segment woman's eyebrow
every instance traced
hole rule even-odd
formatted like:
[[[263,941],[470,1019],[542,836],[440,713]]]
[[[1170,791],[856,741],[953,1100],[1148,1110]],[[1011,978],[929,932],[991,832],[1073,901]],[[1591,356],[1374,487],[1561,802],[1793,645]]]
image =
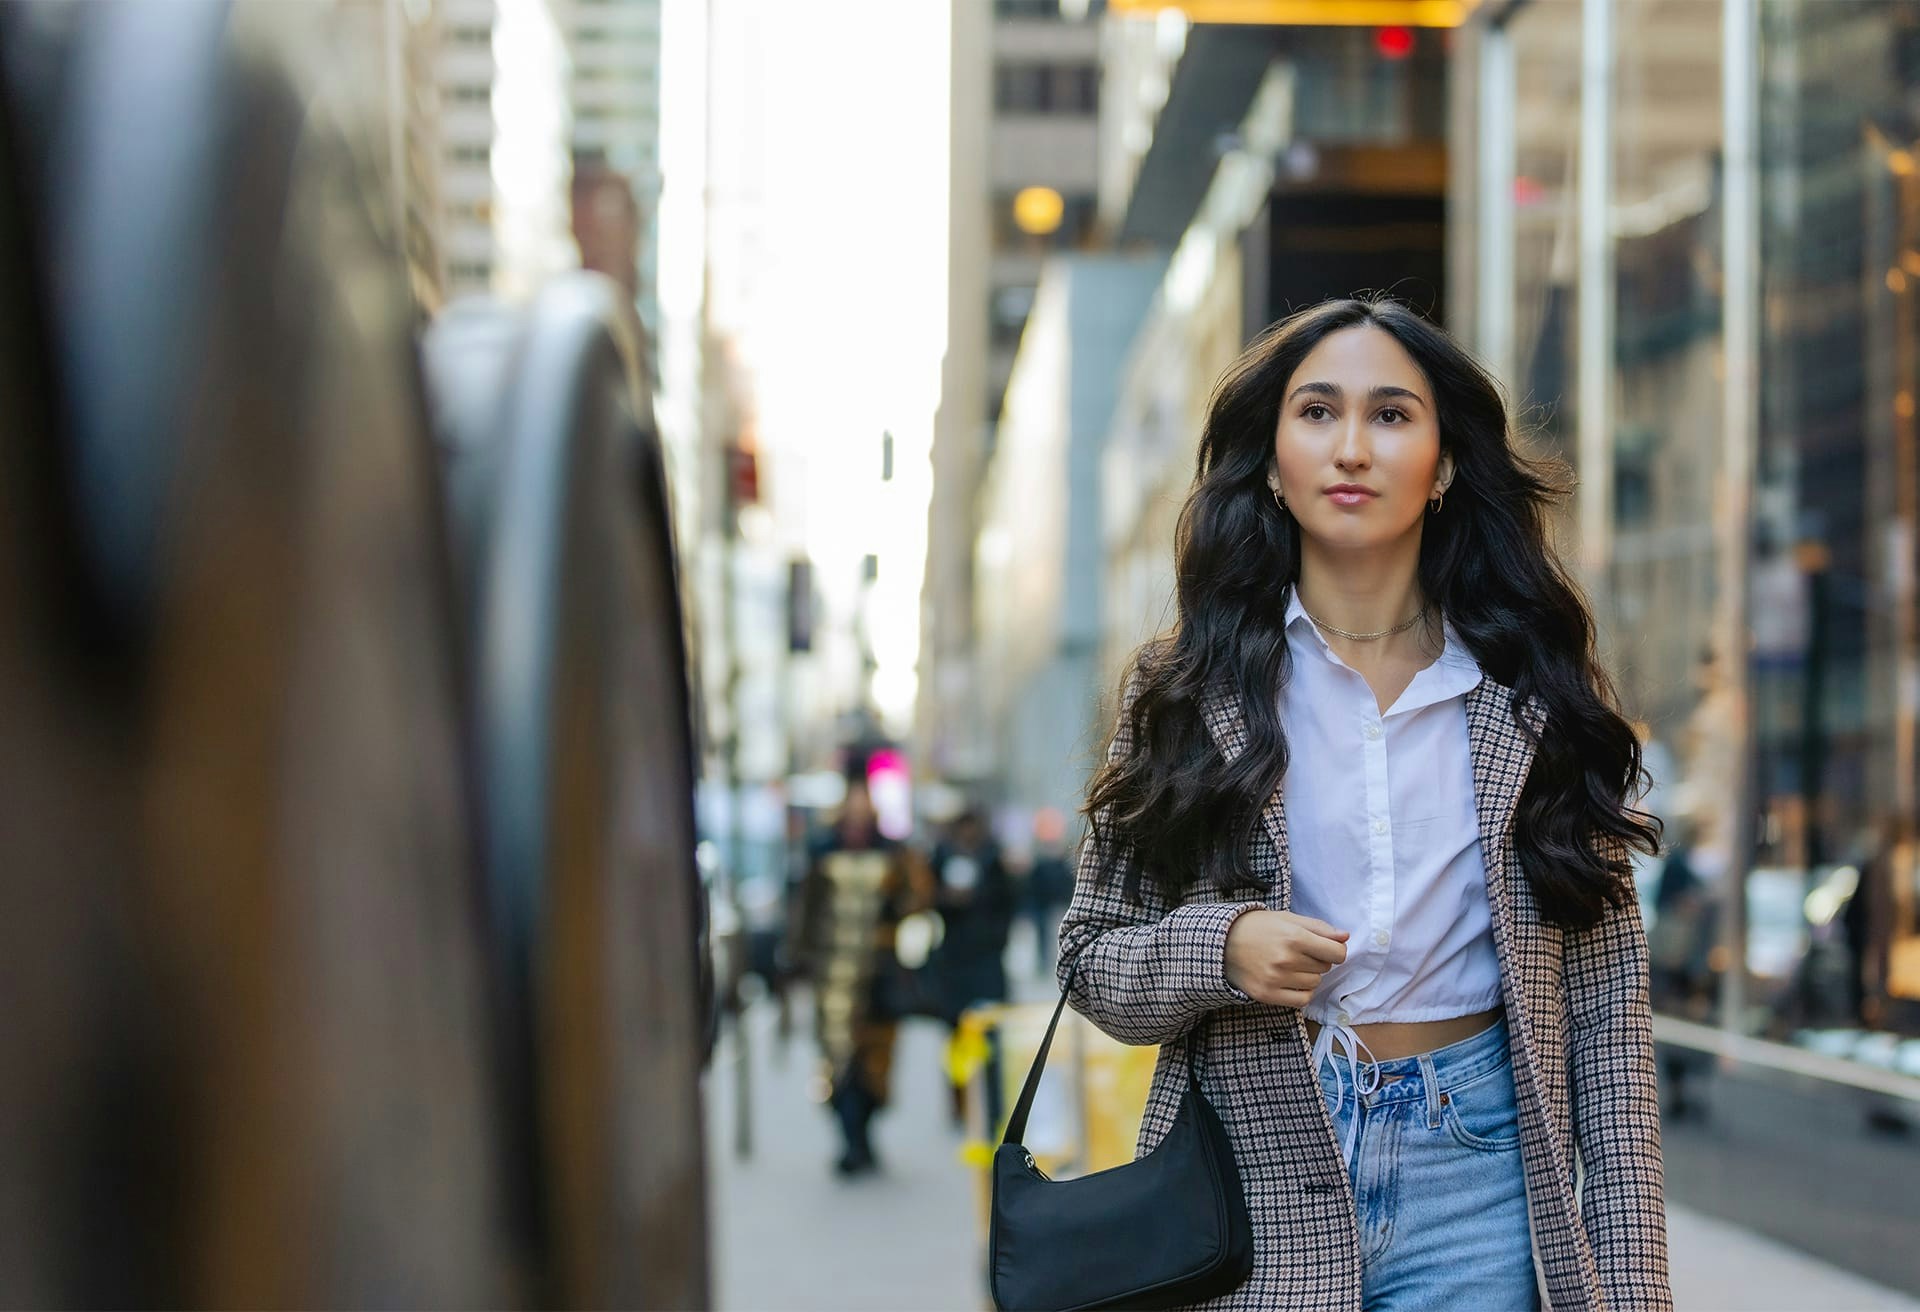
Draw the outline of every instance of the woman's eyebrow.
[[[1311,381],[1298,386],[1288,398],[1288,404],[1302,393],[1325,396],[1336,400],[1344,398],[1344,390],[1337,384],[1326,381]],[[1424,398],[1412,390],[1392,385],[1381,385],[1371,388],[1368,394],[1369,399],[1375,401],[1388,398],[1407,399],[1424,404]]]

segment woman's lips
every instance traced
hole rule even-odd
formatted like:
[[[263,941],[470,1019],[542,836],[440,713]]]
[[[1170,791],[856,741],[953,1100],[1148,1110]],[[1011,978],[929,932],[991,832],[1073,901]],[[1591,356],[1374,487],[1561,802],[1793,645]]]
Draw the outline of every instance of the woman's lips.
[[[1332,490],[1326,494],[1336,505],[1347,506],[1353,506],[1363,504],[1374,500],[1378,494],[1365,491],[1341,490]]]

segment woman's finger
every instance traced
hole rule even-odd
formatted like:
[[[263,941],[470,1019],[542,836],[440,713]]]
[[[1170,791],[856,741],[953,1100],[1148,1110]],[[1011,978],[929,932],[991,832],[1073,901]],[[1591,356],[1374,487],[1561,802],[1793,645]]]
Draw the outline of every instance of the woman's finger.
[[[1298,951],[1316,960],[1338,965],[1345,960],[1347,950],[1345,943],[1316,934],[1308,934],[1298,945]]]

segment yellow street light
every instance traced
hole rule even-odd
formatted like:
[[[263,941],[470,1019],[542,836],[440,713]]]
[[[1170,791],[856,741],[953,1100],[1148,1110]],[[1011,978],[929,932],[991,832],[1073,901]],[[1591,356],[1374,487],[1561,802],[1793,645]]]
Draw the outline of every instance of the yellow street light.
[[[1013,199],[1013,215],[1015,223],[1022,231],[1035,236],[1051,235],[1059,229],[1064,216],[1064,201],[1059,192],[1049,187],[1033,186],[1021,190]]]

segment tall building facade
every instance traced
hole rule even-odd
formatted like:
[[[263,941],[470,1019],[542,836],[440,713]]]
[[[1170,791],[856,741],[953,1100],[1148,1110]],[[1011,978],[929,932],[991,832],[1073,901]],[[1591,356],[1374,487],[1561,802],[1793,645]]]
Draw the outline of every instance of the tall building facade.
[[[447,297],[486,292],[491,286],[497,260],[492,159],[495,136],[493,100],[496,66],[493,46],[496,0],[436,0],[434,82],[438,89],[439,182],[442,262]]]
[[[658,262],[657,213],[661,194],[660,139],[662,32],[662,0],[553,0],[553,10],[565,41],[570,61],[571,146],[576,171],[601,172],[630,187],[637,210],[638,247],[633,256],[638,276],[637,313],[648,343],[658,341],[660,316],[656,285]]]
[[[992,770],[990,748],[977,711],[984,693],[976,650],[975,546],[980,528],[980,482],[993,456],[1006,389],[1047,254],[1093,243],[1100,88],[1098,6],[1043,0],[953,4],[951,63],[949,328],[933,454],[935,473],[923,615],[916,741],[922,770],[966,784]]]
[[[1044,806],[1067,814],[1077,809],[1086,771],[1100,734],[1102,636],[1106,598],[1103,454],[1137,330],[1157,293],[1166,269],[1165,256],[1062,253],[1046,260],[1005,396],[998,443],[982,487],[977,570],[978,653],[982,668],[990,671],[975,711],[989,744],[990,771],[980,782],[1011,820]]]

